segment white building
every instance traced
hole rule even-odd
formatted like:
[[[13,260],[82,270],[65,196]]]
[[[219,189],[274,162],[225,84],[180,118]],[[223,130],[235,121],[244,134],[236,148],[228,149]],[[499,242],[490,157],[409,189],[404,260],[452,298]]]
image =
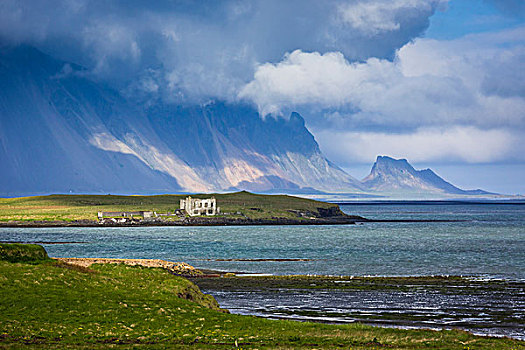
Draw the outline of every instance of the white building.
[[[220,208],[216,204],[216,199],[213,197],[209,199],[199,199],[189,196],[185,199],[180,199],[180,209],[186,211],[187,214],[191,216],[206,215],[215,215],[220,212]]]

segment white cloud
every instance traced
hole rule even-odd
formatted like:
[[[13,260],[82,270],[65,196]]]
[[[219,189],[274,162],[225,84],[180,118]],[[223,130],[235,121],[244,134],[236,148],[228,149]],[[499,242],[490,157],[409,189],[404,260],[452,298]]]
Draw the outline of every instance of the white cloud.
[[[504,129],[483,130],[472,127],[454,127],[450,129],[436,129],[430,128],[418,130],[412,133],[405,134],[341,131],[325,130],[317,133],[316,137],[323,146],[323,151],[331,155],[336,162],[343,165],[350,164],[349,160],[356,162],[370,163],[378,155],[387,155],[397,158],[406,158],[413,162],[427,162],[438,161],[474,163],[486,163],[514,157],[516,150],[520,150],[520,160],[525,160],[525,155],[521,152],[525,151],[525,145],[519,136],[514,132]]]
[[[392,152],[391,156],[406,157],[413,161],[462,161],[474,163],[515,159],[524,160],[525,144],[518,142],[525,132],[525,26],[504,32],[473,35],[450,41],[441,41],[421,38],[398,49],[394,60],[371,58],[363,62],[350,62],[339,52],[320,53],[297,50],[287,54],[279,63],[259,65],[252,81],[243,87],[239,96],[254,102],[262,114],[287,112],[295,109],[307,116],[307,122],[328,157],[343,165],[355,161],[370,162],[376,155]]]
[[[83,44],[90,52],[91,57],[96,61],[94,71],[99,74],[107,74],[107,71],[113,68],[110,64],[110,60],[118,60],[121,65],[123,61],[129,64],[137,64],[141,57],[141,50],[136,38],[136,33],[126,26],[121,24],[116,23],[96,22],[95,24],[85,27],[82,33],[83,39]]]
[[[317,105],[326,108],[340,108],[346,106],[353,106],[365,110],[368,105],[368,112],[376,112],[381,108],[380,104],[387,102],[384,93],[399,95],[399,83],[414,84],[416,80],[407,79],[397,65],[387,60],[382,60],[375,58],[368,59],[365,63],[349,63],[340,52],[331,52],[324,54],[316,52],[309,53],[297,50],[286,55],[282,61],[276,64],[267,63],[259,66],[252,81],[241,90],[239,97],[251,99],[258,105],[262,114],[273,113],[279,113],[283,108],[304,105]],[[372,104],[369,99],[374,96]]]
[[[379,128],[390,129],[401,124],[406,128],[415,128],[423,126],[462,125],[474,125],[480,127],[524,127],[525,121],[525,72],[525,45],[515,39],[517,30],[525,39],[525,27],[498,36],[482,35],[451,41],[420,39],[401,48],[393,61],[371,58],[362,63],[350,63],[341,53],[335,52],[326,53],[295,51],[286,55],[283,60],[275,64],[267,63],[259,66],[252,81],[241,90],[239,96],[257,103],[261,114],[278,113],[283,110],[319,107],[329,110],[339,110],[339,116],[346,116],[348,126],[358,128],[362,125],[373,125]],[[331,127],[329,122],[323,127]]]
[[[344,3],[339,6],[339,15],[342,22],[363,33],[370,36],[376,35],[385,32],[396,31],[401,28],[401,20],[406,17],[407,12],[416,10],[419,12],[425,12],[432,13],[437,5],[446,4],[448,0],[443,1],[437,0],[369,0],[365,1],[359,1]]]

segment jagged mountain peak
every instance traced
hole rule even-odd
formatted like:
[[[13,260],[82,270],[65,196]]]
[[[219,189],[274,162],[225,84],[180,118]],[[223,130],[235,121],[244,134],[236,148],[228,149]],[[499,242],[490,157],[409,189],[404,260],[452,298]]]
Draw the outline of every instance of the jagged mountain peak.
[[[378,156],[369,175],[362,180],[364,185],[368,190],[389,193],[417,193],[471,195],[489,194],[491,193],[480,190],[463,190],[444,180],[429,168],[422,170],[417,170],[405,159],[397,159],[387,156]]]
[[[372,172],[377,171],[392,169],[396,169],[414,170],[414,168],[410,165],[406,159],[395,159],[391,157],[387,156],[377,156],[376,160],[372,168]]]
[[[407,163],[408,165],[408,161],[405,159],[404,158],[398,159],[393,158],[389,156],[378,155],[376,159],[376,163]]]

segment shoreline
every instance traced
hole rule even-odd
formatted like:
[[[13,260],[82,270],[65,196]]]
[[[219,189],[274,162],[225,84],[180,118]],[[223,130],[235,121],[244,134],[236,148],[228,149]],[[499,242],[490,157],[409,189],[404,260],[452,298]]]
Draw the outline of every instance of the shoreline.
[[[431,328],[436,330],[461,329],[480,336],[491,337],[508,337],[512,339],[524,340],[515,328],[524,310],[514,310],[509,314],[489,311],[494,305],[485,305],[485,298],[490,295],[498,295],[498,309],[501,302],[509,305],[515,301],[515,293],[522,293],[525,289],[525,281],[495,280],[481,280],[466,276],[342,276],[314,275],[279,275],[247,274],[239,271],[231,272],[196,268],[185,263],[154,259],[94,258],[51,258],[57,261],[89,269],[92,264],[121,264],[151,268],[162,268],[175,275],[183,277],[198,286],[202,292],[212,295],[219,303],[220,307],[233,313],[250,315],[270,319],[284,319],[307,322],[334,324],[345,324],[357,322],[380,327],[406,329],[422,329]],[[379,302],[387,295],[394,300],[408,293],[424,297],[427,293],[433,296],[425,302],[427,311],[424,315],[420,313],[422,305],[414,305],[410,297],[404,301],[404,311],[399,314],[400,303],[373,311],[366,306],[357,306],[356,297],[360,300],[363,294]],[[338,296],[334,300],[340,299],[343,292],[346,302],[354,303],[352,307],[334,313],[329,294],[334,293]],[[316,300],[321,294],[325,302],[313,308],[296,303],[294,295],[301,295],[299,299]],[[433,303],[432,299],[443,295],[450,300],[440,306],[444,310],[435,313],[427,310]],[[486,307],[488,313],[485,320],[474,320],[480,306]],[[473,304],[455,303],[453,299],[467,297]],[[248,305],[242,294],[250,295]],[[287,300],[282,301],[286,296],[283,291],[291,293]],[[260,304],[261,295],[267,304]]]
[[[459,222],[468,222],[468,220],[416,219],[370,219],[354,216],[348,217],[338,217],[318,218],[306,220],[302,220],[285,218],[259,219],[247,219],[203,218],[188,218],[184,220],[176,221],[148,221],[117,223],[100,223],[94,220],[54,221],[16,221],[0,222],[0,227],[13,228],[19,227],[28,228],[63,227],[140,227],[199,226],[296,226],[335,225],[351,225],[367,223],[436,223]]]
[[[184,262],[176,262],[159,259],[138,259],[116,258],[53,258],[54,260],[68,264],[87,268],[94,264],[123,264],[131,266],[140,266],[150,268],[162,268],[174,274],[186,277],[202,275],[200,270]]]
[[[54,349],[75,347],[104,348],[110,347],[201,348],[291,348],[295,349],[372,348],[464,348],[465,344],[478,349],[521,349],[525,343],[508,337],[502,338],[475,336],[471,333],[457,330],[444,332],[431,331],[428,324],[411,331],[398,331],[398,326],[390,324],[386,327],[370,326],[363,319],[343,325],[333,324],[331,315],[326,315],[324,324],[310,317],[316,306],[315,299],[306,299],[305,302],[314,306],[313,310],[299,309],[303,322],[286,322],[269,320],[268,314],[253,316],[260,310],[265,310],[273,305],[263,302],[255,292],[253,303],[260,304],[260,308],[249,308],[251,316],[241,316],[238,308],[219,303],[221,298],[215,299],[213,295],[207,295],[187,279],[174,276],[158,268],[133,268],[120,263],[121,259],[112,261],[119,264],[93,265],[89,267],[73,267],[65,262],[18,263],[0,262],[2,275],[14,283],[0,283],[4,297],[2,305],[7,311],[1,314],[0,345],[16,348],[31,346]],[[286,303],[301,300],[294,297],[294,291],[277,291],[271,293],[279,299],[284,297]],[[324,307],[331,298],[322,290],[318,304],[322,313],[327,311]],[[235,304],[239,299],[229,293],[224,296]],[[44,297],[46,303],[34,303]],[[231,280],[226,276],[215,281]],[[288,311],[284,316],[294,316]],[[225,308],[236,314],[230,314]]]

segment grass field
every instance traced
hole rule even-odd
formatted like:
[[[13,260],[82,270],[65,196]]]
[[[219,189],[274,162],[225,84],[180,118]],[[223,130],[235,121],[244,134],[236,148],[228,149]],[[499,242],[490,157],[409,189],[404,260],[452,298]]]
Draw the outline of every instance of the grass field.
[[[161,213],[172,212],[179,207],[179,201],[187,195],[126,196],[106,195],[50,195],[44,196],[13,198],[0,198],[0,221],[6,222],[11,221],[56,221],[97,220],[97,211],[137,211],[141,210],[154,211]],[[246,192],[238,192],[226,194],[212,194],[192,195],[198,198],[207,198],[214,196],[217,200],[217,204],[223,213],[235,213],[240,212],[244,216],[255,219],[276,217],[283,218],[298,218],[292,210],[317,213],[318,208],[330,208],[336,205],[317,201],[284,195],[259,195]]]
[[[34,245],[3,244],[0,248],[0,348],[10,349],[23,348],[55,349],[72,348],[90,349],[111,347],[160,349],[169,348],[260,349],[382,349],[525,349],[525,343],[509,339],[477,337],[462,331],[403,330],[371,327],[360,324],[333,325],[271,320],[249,316],[231,315],[222,310],[211,296],[202,294],[193,283],[159,268],[106,264],[93,265],[89,268],[70,265],[49,259],[42,247]],[[13,263],[13,259],[26,261]]]
[[[173,275],[162,269],[111,265],[94,265],[89,269],[71,266],[51,261],[29,264],[0,261],[0,348],[10,349],[23,348],[55,349],[72,348],[146,348],[150,349],[179,348],[250,349],[384,349],[524,349],[524,343],[515,340],[477,337],[462,331],[401,330],[371,327],[359,324],[343,325],[332,325],[271,320],[247,316],[232,315],[220,311],[212,298],[204,295],[187,280]]]

